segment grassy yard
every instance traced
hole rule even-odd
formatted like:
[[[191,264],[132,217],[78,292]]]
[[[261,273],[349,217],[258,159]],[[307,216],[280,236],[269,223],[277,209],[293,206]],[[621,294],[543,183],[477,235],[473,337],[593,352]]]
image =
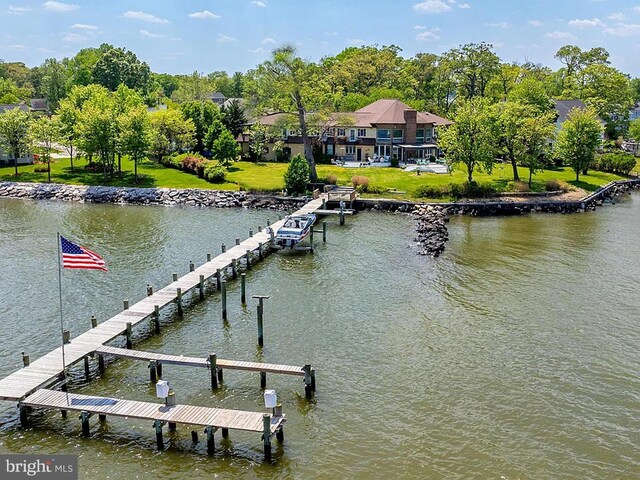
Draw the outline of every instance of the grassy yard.
[[[227,182],[220,184],[210,183],[193,175],[173,169],[167,168],[147,159],[139,164],[139,187],[162,187],[262,191],[270,192],[279,191],[284,188],[283,177],[286,167],[284,163],[269,163],[257,164],[249,162],[238,162],[233,164],[227,174]],[[412,199],[416,188],[422,185],[445,185],[451,183],[464,183],[467,175],[463,169],[456,170],[450,174],[435,174],[408,172],[392,168],[367,168],[351,169],[330,165],[318,165],[318,174],[321,179],[331,174],[336,176],[340,185],[349,185],[353,176],[357,175],[369,177],[370,186],[385,192],[379,195],[365,195]],[[85,169],[87,162],[83,159],[74,161],[75,171],[71,173],[69,160],[55,160],[51,167],[52,182],[89,185],[133,186],[133,162],[123,158],[123,176],[105,181],[101,173],[90,172]],[[569,168],[542,171],[534,175],[534,190],[543,191],[547,180],[556,179],[563,180],[575,186],[591,191],[613,180],[623,178],[617,175],[593,171],[576,182],[573,170]],[[477,173],[473,176],[476,181],[493,183],[499,190],[505,190],[512,179],[511,165],[498,164],[491,175],[484,173]],[[19,181],[28,182],[47,182],[47,172],[36,173],[32,165],[19,167]],[[1,167],[0,172],[0,180],[15,180],[13,167]],[[519,168],[520,177],[524,180],[528,179],[528,168]],[[387,192],[394,189],[405,193]]]

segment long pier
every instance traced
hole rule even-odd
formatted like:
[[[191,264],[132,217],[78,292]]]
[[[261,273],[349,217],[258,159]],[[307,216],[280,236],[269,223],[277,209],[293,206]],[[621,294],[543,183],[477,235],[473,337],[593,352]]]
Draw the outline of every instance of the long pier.
[[[222,278],[231,269],[232,277],[236,278],[241,262],[249,270],[256,256],[260,259],[271,250],[273,235],[283,224],[284,219],[264,228],[228,249],[222,248],[222,253],[213,258],[208,255],[207,262],[197,268],[191,263],[189,273],[179,278],[174,274],[173,282],[156,292],[148,285],[147,297],[130,306],[128,300],[123,301],[123,311],[100,324],[92,318],[92,328],[76,337],[64,339],[65,369],[83,360],[87,377],[89,376],[89,359],[97,354],[100,372],[105,371],[104,355],[149,361],[159,378],[162,363],[189,366],[205,367],[211,369],[212,387],[217,386],[217,380],[221,380],[223,369],[249,370],[261,373],[261,386],[265,386],[266,373],[290,374],[304,377],[305,391],[308,397],[315,389],[315,371],[308,364],[301,367],[217,359],[214,353],[205,359],[136,351],[132,350],[132,328],[150,319],[154,320],[156,333],[160,330],[159,315],[163,308],[175,304],[180,315],[183,310],[183,297],[197,289],[201,300],[205,297],[207,283],[215,282],[216,289],[222,292],[223,317],[226,321],[226,297],[225,282]],[[110,415],[154,420],[159,447],[161,446],[162,426],[167,421],[171,427],[178,423],[207,426],[207,442],[213,445],[213,434],[219,427],[225,435],[229,428],[262,432],[266,457],[270,457],[270,438],[275,433],[281,439],[283,418],[281,411],[275,408],[273,414],[227,410],[185,405],[169,406],[152,403],[81,395],[48,389],[65,378],[61,346],[32,362],[23,354],[24,367],[0,380],[0,400],[18,401],[21,421],[26,424],[29,409],[35,407],[68,410],[76,410],[82,412],[83,433],[88,433],[88,417],[97,413],[102,419]],[[328,194],[314,194],[314,199],[295,212],[296,215],[314,213],[325,214]],[[122,335],[126,336],[127,350],[106,345]],[[257,322],[261,328],[261,298]],[[341,207],[340,220],[344,224],[344,207]],[[244,276],[242,276],[242,289],[244,301]],[[326,239],[326,224],[323,232]]]

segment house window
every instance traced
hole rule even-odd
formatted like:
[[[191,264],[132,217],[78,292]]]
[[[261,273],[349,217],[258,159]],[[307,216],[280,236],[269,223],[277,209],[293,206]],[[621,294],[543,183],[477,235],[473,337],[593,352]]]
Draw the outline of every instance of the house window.
[[[358,130],[358,137],[366,137],[366,129],[361,129],[363,128],[359,129]]]
[[[397,141],[403,141],[403,130],[401,129],[395,129],[393,132],[393,138],[394,142]]]
[[[347,145],[346,148],[346,154],[349,155],[354,155],[356,152],[356,146],[354,145]]]
[[[351,129],[350,132],[350,141],[355,141],[356,137],[355,136],[356,132],[355,129]]]
[[[425,138],[425,130],[423,129],[417,129],[416,132],[416,142],[419,143],[423,143]]]
[[[345,137],[345,129],[343,128],[338,128],[337,131],[337,136],[343,137],[344,135]]]
[[[378,129],[377,132],[377,140],[380,141],[389,141],[391,135],[390,130],[386,129]]]

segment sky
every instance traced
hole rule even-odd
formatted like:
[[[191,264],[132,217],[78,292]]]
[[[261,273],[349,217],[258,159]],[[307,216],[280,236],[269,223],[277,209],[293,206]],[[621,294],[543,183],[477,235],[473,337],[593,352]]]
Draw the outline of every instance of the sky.
[[[402,55],[409,57],[419,52],[441,53],[465,43],[485,41],[493,44],[496,52],[504,61],[531,61],[555,68],[560,66],[552,57],[562,45],[574,44],[584,48],[603,46],[611,53],[612,64],[626,73],[640,77],[640,0],[294,0],[123,0],[71,1],[0,0],[0,59],[7,61],[22,61],[31,67],[41,64],[45,58],[72,56],[80,49],[108,43],[132,50],[155,71],[174,74],[223,70],[228,72],[245,71],[267,59],[274,48],[284,44],[294,45],[302,57],[316,61],[324,56],[333,55],[350,46],[394,44],[402,48]]]

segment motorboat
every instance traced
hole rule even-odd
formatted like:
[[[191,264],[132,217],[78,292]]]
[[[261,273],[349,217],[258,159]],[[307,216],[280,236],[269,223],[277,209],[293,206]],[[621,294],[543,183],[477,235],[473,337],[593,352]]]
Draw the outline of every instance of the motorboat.
[[[304,214],[300,215],[292,215],[285,217],[284,224],[276,231],[274,239],[276,245],[282,248],[293,248],[304,240],[309,234],[316,220],[316,216],[312,214]]]

